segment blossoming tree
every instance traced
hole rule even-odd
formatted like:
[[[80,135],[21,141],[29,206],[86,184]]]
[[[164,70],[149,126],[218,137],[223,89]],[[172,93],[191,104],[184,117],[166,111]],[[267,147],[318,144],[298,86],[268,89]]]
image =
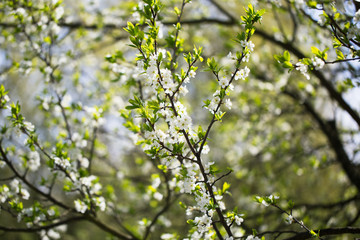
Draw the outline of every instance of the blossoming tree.
[[[111,239],[290,239],[325,238],[330,235],[340,239],[351,238],[360,234],[360,219],[359,114],[360,4],[357,0],[340,2],[314,0],[204,1],[177,0],[171,1],[148,0],[136,1],[85,1],[5,0],[0,3],[0,60],[1,81],[0,92],[0,231],[4,239],[26,239],[37,236],[42,239],[94,239],[107,237]]]

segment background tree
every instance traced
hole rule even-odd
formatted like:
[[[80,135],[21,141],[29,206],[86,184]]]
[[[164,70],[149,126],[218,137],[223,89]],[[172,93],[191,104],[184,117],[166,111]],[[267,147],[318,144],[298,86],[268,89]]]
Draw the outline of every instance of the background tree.
[[[94,239],[107,237],[113,239],[246,239],[266,238],[293,239],[321,238],[350,239],[359,235],[360,200],[359,135],[360,118],[359,113],[359,29],[360,13],[358,1],[269,0],[265,1],[242,1],[238,0],[178,1],[50,1],[4,1],[0,2],[0,69],[1,73],[0,104],[1,111],[0,160],[0,227],[2,239]]]

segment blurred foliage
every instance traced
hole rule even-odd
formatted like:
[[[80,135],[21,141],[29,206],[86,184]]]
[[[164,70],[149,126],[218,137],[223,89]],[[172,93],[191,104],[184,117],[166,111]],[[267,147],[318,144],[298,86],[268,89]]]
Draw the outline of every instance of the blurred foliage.
[[[106,212],[94,211],[94,217],[68,223],[66,231],[61,233],[61,239],[117,239],[104,225],[135,239],[143,239],[147,228],[156,215],[165,205],[169,206],[152,227],[147,239],[159,239],[165,233],[177,233],[179,240],[187,237],[191,227],[186,221],[191,218],[181,205],[194,205],[195,198],[176,189],[171,192],[170,201],[165,200],[173,175],[160,169],[161,159],[148,157],[138,143],[140,136],[128,130],[138,131],[142,121],[123,111],[140,92],[146,97],[152,93],[141,84],[141,74],[136,67],[136,49],[130,48],[129,33],[124,30],[128,22],[146,21],[139,15],[140,1],[99,1],[93,0],[71,1],[20,0],[0,2],[0,80],[12,102],[19,102],[24,118],[35,125],[36,135],[44,152],[38,149],[37,142],[24,133],[33,134],[22,120],[14,127],[8,116],[10,109],[1,109],[1,126],[9,129],[0,135],[1,148],[5,150],[15,168],[30,182],[45,192],[51,184],[51,195],[71,209],[60,208],[59,220],[82,215],[74,211],[73,203],[81,194],[75,191],[63,192],[66,176],[54,176],[50,166],[57,164],[44,153],[71,159],[71,165],[81,164],[83,157],[90,161],[91,167],[82,167],[78,177],[95,175],[102,186],[100,195],[105,197],[107,204]],[[234,226],[235,236],[251,236],[254,229],[267,239],[290,237],[296,233],[306,231],[297,224],[288,224],[285,220],[288,216],[278,209],[261,205],[254,201],[254,196],[280,196],[276,205],[289,212],[311,229],[322,229],[356,227],[360,224],[359,110],[360,56],[359,17],[359,3],[354,1],[251,0],[255,9],[266,9],[260,24],[255,24],[256,30],[252,39],[255,49],[246,65],[251,70],[248,78],[234,82],[234,90],[230,97],[232,104],[220,122],[215,122],[207,143],[211,150],[205,157],[206,161],[214,162],[219,176],[231,172],[216,184],[221,187],[225,181],[231,184],[229,193],[223,197],[227,209],[237,208],[245,221],[239,226]],[[187,3],[182,14],[179,34],[177,72],[188,65],[182,57],[184,53],[193,52],[194,46],[203,48],[203,62],[198,61],[196,76],[187,86],[189,94],[181,100],[196,126],[202,125],[205,130],[213,116],[202,106],[218,87],[215,75],[207,70],[207,60],[213,57],[221,66],[220,75],[231,75],[236,61],[228,57],[229,52],[235,54],[241,46],[235,41],[237,34],[245,30],[240,22],[250,1],[232,0],[206,0]],[[162,1],[157,23],[159,27],[158,46],[172,52],[167,37],[174,34],[179,13],[183,0]],[[28,226],[9,206],[8,201],[0,201],[0,226],[19,229],[45,226],[53,221]],[[23,144],[29,138],[40,153],[41,165],[37,171],[26,171],[26,156],[31,150],[31,143]],[[42,234],[2,231],[0,227],[0,239],[39,239]],[[41,201],[45,210],[55,204],[30,188],[31,198],[23,201],[25,208]],[[12,168],[4,166],[0,170],[0,184],[8,184],[17,177]],[[354,235],[339,234],[330,239],[352,239]],[[165,197],[161,200],[154,198],[156,191]],[[149,32],[149,27],[140,24],[141,31]],[[161,179],[161,185],[153,186],[157,178]],[[295,203],[292,210],[288,205],[289,199]],[[16,127],[23,131],[20,135],[15,132]]]

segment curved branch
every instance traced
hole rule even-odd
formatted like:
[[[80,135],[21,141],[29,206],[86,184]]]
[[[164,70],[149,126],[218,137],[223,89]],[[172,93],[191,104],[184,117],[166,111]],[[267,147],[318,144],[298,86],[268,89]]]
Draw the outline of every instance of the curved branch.
[[[123,240],[138,240],[138,238],[137,238],[120,233],[113,229],[108,226],[97,219],[89,215],[85,215],[83,216],[77,216],[67,219],[51,224],[45,226],[41,226],[33,228],[22,228],[10,227],[0,226],[0,230],[2,231],[9,232],[38,232],[38,231],[51,229],[58,226],[71,223],[71,222],[82,221],[86,221],[86,220],[96,225],[101,229]]]
[[[347,154],[345,150],[337,129],[335,121],[324,121],[321,116],[320,116],[309,102],[300,98],[297,94],[285,90],[284,93],[289,96],[297,102],[301,102],[305,109],[316,121],[327,138],[330,144],[336,155],[337,160],[339,161],[351,182],[357,187],[358,191],[360,191],[360,167],[352,163]]]
[[[146,228],[143,239],[146,240],[150,235],[152,228],[156,223],[160,216],[167,212],[171,206],[177,199],[177,197],[176,197],[172,200],[171,201],[172,196],[172,193],[169,184],[168,180],[169,182],[168,176],[164,172],[160,170],[162,174],[164,177],[166,185],[166,191],[167,193],[164,205],[160,211],[156,213],[156,214],[151,221],[151,224],[148,226]]]
[[[33,232],[37,232],[43,230],[48,230],[53,228],[59,226],[73,222],[86,220],[87,219],[83,216],[76,216],[74,217],[60,221],[59,221],[55,223],[43,226],[36,227],[30,228],[22,228],[10,227],[0,226],[0,230],[2,231],[9,232],[29,232],[27,233]]]
[[[94,217],[90,215],[87,215],[85,219],[91,222],[97,226],[101,229],[113,235],[114,236],[118,237],[119,239],[128,240],[138,240],[140,239],[136,238],[133,236],[126,235],[117,231],[110,227],[106,224],[105,224]]]
[[[212,0],[209,1],[222,13],[228,17],[230,22],[233,24],[235,24],[237,21],[237,19],[233,16],[229,13],[231,12],[229,12],[218,3],[216,1]]]
[[[346,234],[360,234],[360,228],[348,227],[344,227],[346,228],[332,228],[324,229],[314,230],[315,232],[319,232],[319,236],[337,235]],[[299,240],[308,239],[314,237],[308,232],[302,232],[292,237],[285,239],[288,240]]]
[[[49,194],[45,193],[40,190],[26,179],[26,178],[19,173],[11,163],[11,162],[8,158],[4,150],[1,145],[1,141],[3,140],[0,140],[0,153],[2,158],[7,164],[16,176],[17,177],[22,180],[25,184],[35,192],[39,194],[52,202],[57,205],[67,210],[73,210],[73,209],[59,201]]]
[[[319,79],[321,85],[327,90],[330,97],[338,103],[340,107],[344,110],[352,117],[359,127],[360,129],[360,117],[358,113],[344,100],[342,96],[325,77],[320,71],[313,70],[313,74]],[[306,57],[301,51],[296,48],[290,43],[285,43],[278,40],[277,40],[267,33],[261,30],[258,30],[254,33],[273,43],[291,52],[296,55],[299,59],[302,58],[306,58]]]
[[[358,195],[356,195],[352,197],[338,202],[325,204],[321,203],[317,204],[296,204],[295,203],[294,208],[297,208],[304,207],[308,209],[312,209],[321,208],[326,209],[338,207],[342,207],[352,202],[360,199],[360,195],[356,194]]]

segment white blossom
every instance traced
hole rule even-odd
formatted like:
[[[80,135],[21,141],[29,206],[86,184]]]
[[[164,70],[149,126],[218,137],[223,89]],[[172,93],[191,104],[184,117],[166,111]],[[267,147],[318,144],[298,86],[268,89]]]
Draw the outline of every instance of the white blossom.
[[[164,234],[162,234],[160,238],[163,240],[171,240],[175,239],[175,235],[174,234],[166,233]]]
[[[5,165],[6,167],[6,165],[5,161],[1,161],[0,159],[0,168],[3,168]]]
[[[21,188],[20,192],[19,192],[21,196],[24,200],[28,200],[30,196],[30,194],[26,189],[22,188]]]
[[[104,197],[100,196],[101,197],[97,197],[95,200],[96,206],[98,206],[100,210],[101,211],[105,211],[106,207],[106,202]]]
[[[23,124],[26,129],[27,130],[31,132],[33,132],[35,130],[35,126],[31,123],[27,121],[24,121]]]
[[[50,107],[51,99],[51,97],[49,96],[47,96],[43,98],[42,101],[42,106],[44,109],[44,110],[48,111]]]
[[[85,203],[78,199],[79,200],[75,200],[74,202],[76,211],[80,212],[81,213],[85,213],[88,207],[87,206]]]
[[[85,157],[84,157],[80,154],[79,154],[77,159],[78,159],[79,162],[81,167],[86,168],[88,168],[90,163],[89,164],[89,160]]]
[[[85,186],[88,187],[90,187],[91,186],[93,181],[97,180],[97,177],[93,175],[90,176],[81,178],[80,179],[80,183]]]
[[[84,139],[82,137],[78,132],[76,132],[72,134],[71,138],[77,148],[83,148],[87,146],[87,141]]]
[[[63,16],[64,12],[64,8],[60,6],[56,8],[54,12],[54,16],[56,20],[58,20]]]
[[[157,192],[155,192],[153,196],[155,200],[156,198],[157,201],[161,201],[163,199],[163,195],[161,193]]]
[[[248,240],[260,240],[260,238],[256,236],[250,235],[245,239]]]
[[[187,88],[185,87],[187,86],[180,86],[179,91],[179,93],[183,95],[184,96],[189,92]]]
[[[229,52],[227,56],[228,59],[234,60],[234,56],[233,56],[232,52]]]
[[[47,212],[49,216],[54,216],[55,215],[55,211],[52,209],[48,209],[48,211]]]
[[[10,189],[5,185],[4,185],[1,192],[0,193],[0,202],[3,203],[5,202],[10,195]]]
[[[229,109],[231,109],[232,105],[232,103],[230,99],[226,99],[225,102],[225,106]]]
[[[25,9],[23,8],[18,8],[13,12],[16,14],[20,16],[22,16],[26,17],[27,15],[27,13]]]
[[[72,102],[72,98],[71,95],[67,94],[66,94],[62,97],[61,102],[62,103],[60,103],[62,107],[66,108],[70,107]]]
[[[10,183],[11,190],[17,193],[19,192],[19,186],[20,182],[16,179],[13,179]]]
[[[203,154],[208,154],[210,151],[210,147],[208,145],[204,145],[202,151]]]
[[[200,217],[196,217],[194,220],[194,222],[197,226],[199,232],[202,233],[203,233],[209,229],[207,228],[210,228],[212,222],[211,217],[207,216],[207,214],[205,214]]]
[[[54,158],[54,163],[62,168],[66,169],[67,168],[71,166],[70,162],[68,161],[70,160],[60,158],[58,157],[54,157],[53,160]]]
[[[313,64],[316,70],[322,69],[324,67],[325,63],[323,60],[317,57],[315,57],[312,59],[313,63]]]
[[[250,72],[250,69],[246,66],[245,68],[240,70],[236,72],[234,79],[236,80],[241,79],[241,80],[245,80],[245,78],[247,78]]]
[[[219,85],[223,88],[227,87],[229,84],[229,79],[225,77],[227,76],[222,76],[224,77],[220,78],[219,83]]]
[[[301,62],[297,62],[295,66],[296,66],[296,70],[300,71],[308,80],[310,79],[310,75],[307,73],[308,69],[308,66],[305,64]]]
[[[240,226],[241,224],[241,223],[245,220],[237,215],[235,217],[235,223]]]
[[[195,178],[194,178],[188,177],[184,179],[183,184],[183,189],[182,187],[183,192],[187,193],[191,193],[194,189],[195,191],[196,183],[195,184],[196,180]]]
[[[245,54],[242,60],[242,62],[249,62],[250,56],[250,54],[246,54],[246,56]]]
[[[292,224],[294,221],[294,220],[292,215],[288,215],[287,219],[286,217],[286,221],[288,224]]]
[[[360,21],[360,9],[358,10],[357,11],[354,16],[353,20],[355,24],[359,23]]]
[[[321,14],[320,16],[319,14],[319,18],[317,22],[317,23],[322,26],[326,23],[326,19],[324,15],[325,14]]]
[[[87,120],[90,125],[90,126],[94,127],[98,127],[104,124],[105,123],[105,119],[102,117],[103,109],[101,108],[95,107],[91,107],[85,106],[84,109],[86,113],[90,116],[90,121],[88,118]]]
[[[39,168],[40,164],[40,156],[38,152],[35,151],[31,151],[33,152],[30,152],[28,158],[29,156],[29,158],[27,162],[28,166],[31,171],[35,171]]]
[[[254,50],[255,44],[251,41],[249,41],[246,46],[250,52],[253,52]]]
[[[306,4],[307,3],[303,0],[295,0],[295,4],[296,8],[301,8],[305,6]]]
[[[47,233],[48,236],[52,239],[60,239],[61,237],[61,235],[57,232],[52,229],[49,229]]]
[[[59,25],[54,22],[51,22],[50,24],[50,28],[52,32],[54,35],[58,35],[61,29]]]

